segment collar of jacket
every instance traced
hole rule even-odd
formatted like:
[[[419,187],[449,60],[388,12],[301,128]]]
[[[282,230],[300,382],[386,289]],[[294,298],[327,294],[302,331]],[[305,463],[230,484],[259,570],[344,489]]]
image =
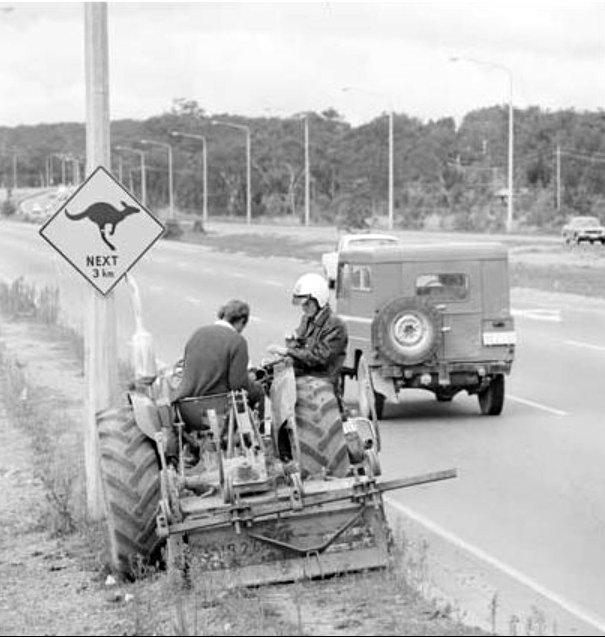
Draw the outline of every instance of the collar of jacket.
[[[215,321],[215,325],[217,325],[227,327],[235,331],[235,330],[234,326],[227,321],[226,321],[222,319],[219,319]]]
[[[330,316],[331,312],[329,305],[327,305],[322,308],[319,311],[312,319],[307,319],[307,326],[314,325],[318,327],[322,327]]]

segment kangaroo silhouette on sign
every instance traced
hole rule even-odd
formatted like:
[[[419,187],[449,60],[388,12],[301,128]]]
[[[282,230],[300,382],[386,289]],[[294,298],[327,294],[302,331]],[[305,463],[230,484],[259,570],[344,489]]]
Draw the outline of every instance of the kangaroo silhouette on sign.
[[[103,202],[98,202],[91,205],[82,212],[77,214],[70,214],[66,208],[65,213],[70,220],[75,220],[88,219],[97,225],[102,239],[112,250],[116,250],[115,246],[108,239],[106,233],[106,227],[110,225],[109,234],[113,236],[116,230],[116,226],[128,216],[140,212],[139,208],[130,205],[123,201],[121,201],[123,208],[119,210],[109,203]]]

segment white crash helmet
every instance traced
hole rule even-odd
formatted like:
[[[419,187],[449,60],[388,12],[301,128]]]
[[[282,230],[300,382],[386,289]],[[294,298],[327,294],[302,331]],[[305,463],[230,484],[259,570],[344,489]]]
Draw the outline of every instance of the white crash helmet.
[[[328,303],[329,299],[329,288],[326,279],[320,275],[315,273],[309,273],[300,277],[294,286],[292,303],[295,305],[300,305],[308,298],[314,298],[320,308],[324,308]]]

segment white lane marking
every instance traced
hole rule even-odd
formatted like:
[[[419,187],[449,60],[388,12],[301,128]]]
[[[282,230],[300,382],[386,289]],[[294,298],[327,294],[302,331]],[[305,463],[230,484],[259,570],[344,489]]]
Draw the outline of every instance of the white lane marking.
[[[199,299],[194,297],[188,296],[187,297],[186,295],[185,300],[195,305],[200,305],[202,304],[202,300]]]
[[[230,275],[236,278],[243,278],[247,277],[247,275],[243,273],[239,272],[235,272],[231,273],[225,273]]]
[[[149,291],[153,293],[160,293],[164,292],[164,287],[156,284],[152,284],[148,286]]]
[[[249,321],[253,322],[254,323],[263,323],[263,320],[256,316],[252,315],[249,317]]]
[[[262,280],[262,283],[273,286],[286,288],[288,286],[284,283],[279,281],[274,280],[270,280],[264,279],[266,280]]]
[[[488,564],[553,602],[584,622],[595,627],[601,632],[605,632],[605,620],[595,616],[542,585],[525,574],[456,536],[429,519],[417,513],[386,496],[385,500],[392,507],[444,539],[448,542],[458,547],[463,551],[473,555],[480,560]]]
[[[565,340],[564,343],[574,346],[585,348],[592,349],[605,352],[605,347],[587,343],[571,340]]]
[[[567,412],[546,406],[542,404],[536,402],[511,395],[507,393],[506,397],[511,400],[519,403],[523,404],[548,412],[557,416],[567,416]]]
[[[539,321],[558,322],[562,321],[560,309],[552,309],[538,308],[536,309],[512,309],[511,314],[525,318]]]

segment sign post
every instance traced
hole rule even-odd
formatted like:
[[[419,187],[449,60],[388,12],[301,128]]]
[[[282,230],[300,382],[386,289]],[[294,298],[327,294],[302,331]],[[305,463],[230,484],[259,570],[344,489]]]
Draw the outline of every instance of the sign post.
[[[101,520],[104,514],[100,468],[96,416],[98,411],[111,405],[117,398],[117,345],[115,303],[113,296],[106,299],[101,298],[91,289],[86,314],[85,336],[86,416],[84,439],[86,483],[88,516],[93,520]],[[107,19],[107,3],[85,3],[85,60],[86,94],[86,172],[88,176],[96,165],[110,165],[110,138]]]
[[[118,371],[116,311],[113,289],[126,273],[163,233],[163,227],[103,166],[110,166],[110,136],[107,29],[107,4],[102,2],[85,3],[86,132],[86,180],[42,227],[40,233],[76,270],[92,284],[85,317],[86,420],[84,434],[85,467],[88,514],[91,520],[99,520],[104,516],[97,426],[97,416],[100,411],[118,405]]]

